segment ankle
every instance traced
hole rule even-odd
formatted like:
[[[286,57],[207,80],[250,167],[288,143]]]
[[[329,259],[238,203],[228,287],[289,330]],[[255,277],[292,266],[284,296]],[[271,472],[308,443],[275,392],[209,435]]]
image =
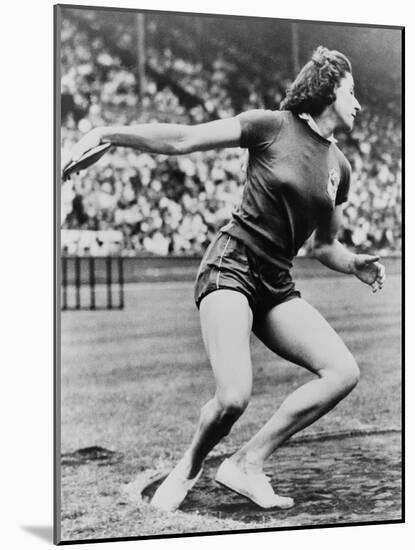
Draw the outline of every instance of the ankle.
[[[197,463],[193,454],[189,448],[184,454],[182,460],[185,462],[186,466],[186,477],[189,479],[193,479],[199,472],[202,466],[202,463]]]
[[[236,454],[232,456],[228,459],[243,471],[247,473],[263,473],[263,461],[258,457],[251,455],[234,453]]]

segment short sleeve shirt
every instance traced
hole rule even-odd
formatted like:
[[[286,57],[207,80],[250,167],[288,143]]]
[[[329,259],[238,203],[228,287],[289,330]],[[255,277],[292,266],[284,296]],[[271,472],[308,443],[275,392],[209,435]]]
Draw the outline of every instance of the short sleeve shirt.
[[[335,206],[347,201],[350,179],[350,165],[336,144],[326,139],[312,129],[306,121],[288,111],[251,110],[239,115],[241,126],[240,146],[249,150],[245,184],[241,204],[234,213],[230,222],[221,230],[241,240],[258,256],[282,268],[290,268],[297,252],[321,221],[332,213]]]

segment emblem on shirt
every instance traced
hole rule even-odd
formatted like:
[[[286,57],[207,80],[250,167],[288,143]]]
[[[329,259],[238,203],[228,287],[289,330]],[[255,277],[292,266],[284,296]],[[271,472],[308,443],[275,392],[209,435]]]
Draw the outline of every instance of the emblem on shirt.
[[[340,176],[339,172],[335,169],[331,169],[329,172],[328,182],[327,187],[327,191],[330,198],[333,203],[335,202],[337,191],[340,181]]]

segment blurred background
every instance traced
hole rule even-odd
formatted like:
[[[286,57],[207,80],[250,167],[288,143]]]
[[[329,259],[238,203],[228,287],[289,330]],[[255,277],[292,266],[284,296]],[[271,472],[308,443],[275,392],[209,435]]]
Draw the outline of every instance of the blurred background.
[[[61,148],[66,152],[85,133],[97,125],[124,124],[155,121],[193,124],[231,116],[252,108],[277,109],[288,85],[319,44],[341,51],[351,59],[356,85],[356,94],[363,108],[352,134],[338,136],[340,146],[353,166],[352,182],[340,239],[348,246],[359,251],[375,251],[384,256],[401,255],[401,30],[269,19],[177,14],[63,7],[60,24],[61,130]],[[127,148],[117,148],[88,170],[61,185],[61,247],[64,254],[70,256],[200,256],[214,234],[228,219],[240,199],[244,176],[245,151],[238,148],[173,157],[144,154]],[[307,255],[307,244],[299,254]]]

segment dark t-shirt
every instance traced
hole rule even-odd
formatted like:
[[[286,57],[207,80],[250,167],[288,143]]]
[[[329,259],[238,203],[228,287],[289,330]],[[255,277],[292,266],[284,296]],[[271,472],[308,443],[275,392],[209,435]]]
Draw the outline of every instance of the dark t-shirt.
[[[334,206],[346,201],[350,182],[350,165],[337,146],[314,131],[306,121],[287,111],[252,110],[239,115],[242,129],[240,146],[249,149],[246,179],[241,204],[234,213],[231,220],[222,230],[244,242],[257,256],[283,268],[290,268],[297,252],[321,221],[332,213]]]

